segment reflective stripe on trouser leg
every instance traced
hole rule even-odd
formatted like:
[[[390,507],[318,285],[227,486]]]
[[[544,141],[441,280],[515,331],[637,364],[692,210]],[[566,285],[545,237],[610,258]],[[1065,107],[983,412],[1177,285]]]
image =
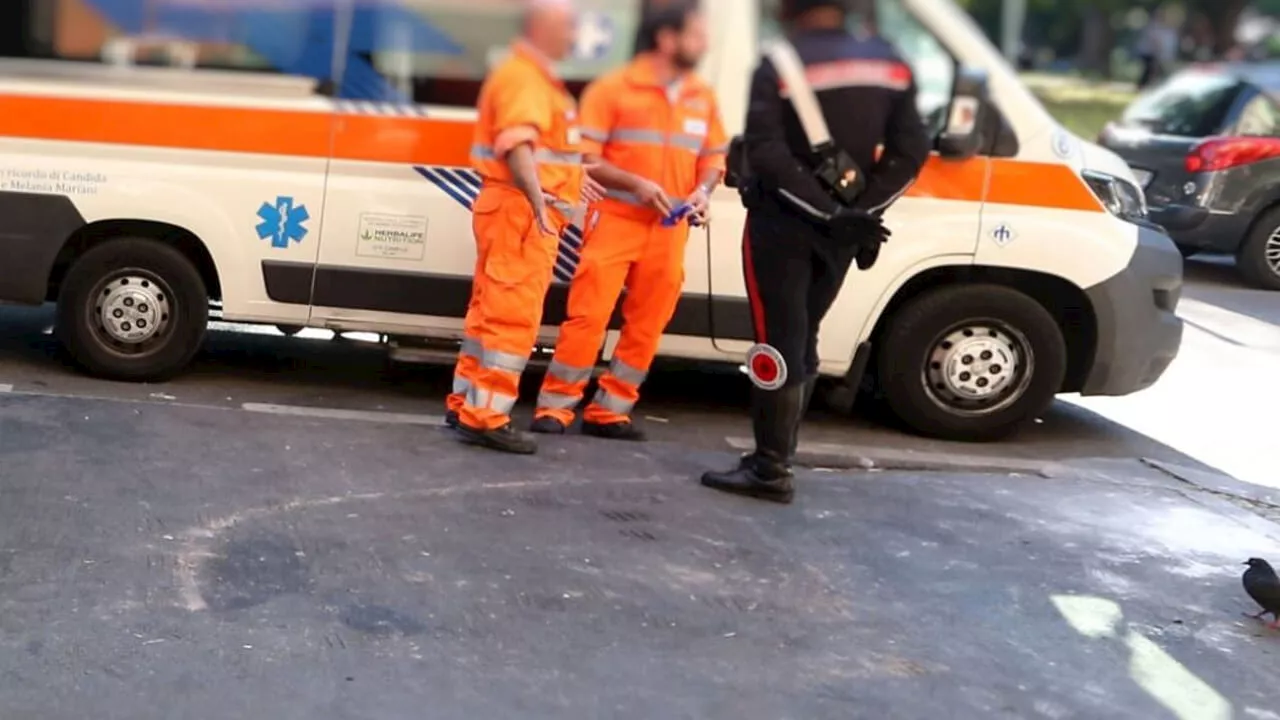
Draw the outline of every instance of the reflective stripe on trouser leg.
[[[687,226],[665,228],[652,222],[643,231],[646,239],[643,254],[632,267],[627,279],[628,292],[622,304],[623,326],[609,370],[599,381],[600,393],[584,412],[584,420],[601,425],[628,421],[632,408],[638,400],[640,388],[657,353],[662,335],[673,314],[680,297],[684,278],[683,259],[688,236]]]
[[[544,378],[538,398],[535,416],[539,418],[550,417],[567,426],[572,423],[575,409],[581,400],[593,369],[589,366],[571,366],[553,359]]]
[[[643,254],[648,238],[649,223],[602,211],[585,238],[578,268],[570,287],[565,321],[561,326],[553,364],[544,381],[542,389],[547,395],[545,403],[540,400],[538,416],[553,417],[566,426],[573,421],[575,409],[584,393],[623,287],[631,270]]]
[[[484,264],[476,278],[484,287],[474,311],[472,330],[484,349],[463,406],[459,409],[459,421],[464,427],[480,431],[496,430],[511,423],[510,412],[518,397],[520,377],[537,337],[546,292],[550,284],[559,240],[556,233],[542,233],[532,216],[532,209],[520,194],[485,195],[486,202],[478,201],[473,212],[473,225],[479,242],[487,246]],[[558,226],[562,221],[553,215],[550,220]]]
[[[482,350],[478,340],[469,337],[463,339],[455,368],[451,392],[446,399],[447,410],[457,412],[465,402],[465,396],[472,385],[472,379],[478,366]]]

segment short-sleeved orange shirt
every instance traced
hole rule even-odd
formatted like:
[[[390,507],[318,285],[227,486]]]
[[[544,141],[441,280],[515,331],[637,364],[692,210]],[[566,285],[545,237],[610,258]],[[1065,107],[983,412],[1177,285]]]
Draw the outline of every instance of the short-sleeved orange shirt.
[[[580,130],[576,102],[546,61],[532,48],[519,41],[514,45],[510,56],[493,70],[482,85],[478,102],[478,115],[471,152],[471,163],[487,183],[512,185],[512,175],[504,156],[510,149],[526,141],[532,143],[542,189],[569,206],[579,203],[583,177]]]
[[[709,169],[724,170],[728,144],[713,90],[693,73],[688,73],[672,88],[660,83],[653,69],[651,56],[642,54],[626,66],[603,76],[588,86],[581,99],[583,154],[599,156],[617,168],[657,182],[672,199],[683,199],[692,194],[702,174]],[[609,197],[598,206],[603,210],[632,217],[649,218],[657,215],[653,210],[640,206],[636,199],[621,191],[609,191]]]

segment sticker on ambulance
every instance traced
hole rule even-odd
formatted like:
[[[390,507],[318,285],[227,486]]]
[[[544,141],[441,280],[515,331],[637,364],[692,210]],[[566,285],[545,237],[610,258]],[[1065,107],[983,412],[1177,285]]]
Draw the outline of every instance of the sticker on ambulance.
[[[707,134],[708,129],[706,121],[701,119],[687,119],[684,123],[684,134],[703,136]]]

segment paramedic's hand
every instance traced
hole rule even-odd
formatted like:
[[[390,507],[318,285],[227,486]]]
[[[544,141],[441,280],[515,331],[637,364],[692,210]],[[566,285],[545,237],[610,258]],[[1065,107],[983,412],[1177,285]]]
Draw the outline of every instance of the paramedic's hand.
[[[606,190],[604,186],[595,180],[588,174],[584,173],[581,198],[584,203],[589,204],[598,202],[604,198],[606,194]]]
[[[654,209],[664,217],[669,216],[675,207],[671,200],[657,183],[646,179],[641,179],[633,191],[641,203]]]
[[[547,215],[547,203],[551,200],[545,193],[537,202],[533,203],[533,209],[535,220],[542,234],[555,236],[557,233],[552,228]]]
[[[686,199],[685,203],[690,206],[690,224],[696,227],[706,224],[708,217],[710,202],[709,194],[704,188],[699,187],[693,194]]]

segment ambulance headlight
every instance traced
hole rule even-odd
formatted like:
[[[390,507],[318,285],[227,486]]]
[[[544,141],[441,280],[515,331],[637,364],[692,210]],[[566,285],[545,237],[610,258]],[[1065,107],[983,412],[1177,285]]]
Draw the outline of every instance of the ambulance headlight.
[[[1126,180],[1109,174],[1086,170],[1082,174],[1091,189],[1110,213],[1120,218],[1134,220],[1141,220],[1147,218],[1148,210],[1144,194],[1137,185]]]

